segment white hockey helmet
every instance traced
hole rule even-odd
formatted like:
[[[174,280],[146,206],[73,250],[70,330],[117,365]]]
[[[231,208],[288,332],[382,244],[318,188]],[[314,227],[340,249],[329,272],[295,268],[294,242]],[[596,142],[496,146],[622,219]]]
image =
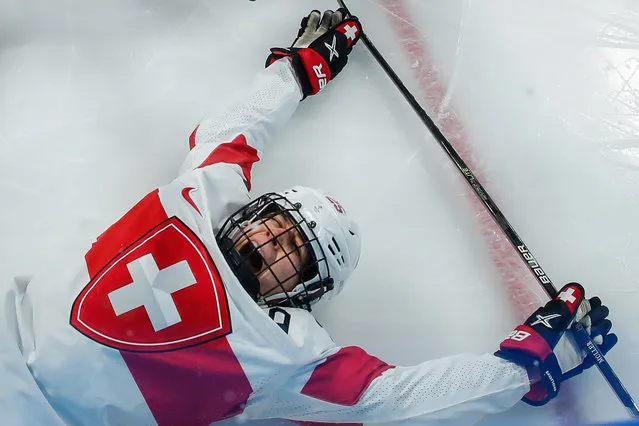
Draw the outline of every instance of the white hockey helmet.
[[[324,297],[332,297],[338,294],[343,288],[345,282],[352,273],[358,264],[361,251],[361,239],[358,225],[349,217],[341,204],[329,194],[323,191],[306,187],[297,186],[280,193],[294,205],[307,224],[317,224],[309,230],[317,238],[312,244],[316,259],[325,257],[327,269],[326,273],[333,281],[333,290]],[[302,224],[302,228],[310,242],[312,239]],[[314,283],[313,279],[301,284],[308,286]],[[316,279],[323,275],[321,269]],[[322,268],[323,263],[319,263]]]
[[[307,309],[322,298],[331,298],[342,290],[345,282],[355,269],[359,260],[361,249],[360,233],[357,224],[349,218],[343,206],[325,191],[299,186],[281,192],[264,194],[231,216],[222,227],[217,238],[223,253],[235,271],[236,275],[245,288],[256,300],[259,304],[293,306]],[[232,248],[232,241],[237,240],[237,233],[244,229],[251,223],[273,213],[286,215],[293,225],[291,229],[298,229],[311,249],[311,258],[298,274],[298,284],[290,291],[285,290],[275,294],[264,296],[258,295],[259,283],[247,264],[252,253],[244,253],[241,257]]]

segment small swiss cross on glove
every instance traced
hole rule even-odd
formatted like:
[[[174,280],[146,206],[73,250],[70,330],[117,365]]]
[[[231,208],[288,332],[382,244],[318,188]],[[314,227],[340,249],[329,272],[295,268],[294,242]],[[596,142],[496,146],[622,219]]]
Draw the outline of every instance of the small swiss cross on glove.
[[[346,18],[346,9],[339,9],[336,11],[328,10],[321,14],[318,10],[314,10],[302,20],[298,35],[289,49],[279,48],[273,48],[265,63],[267,67],[275,61],[284,57],[291,57],[293,66],[301,86],[304,98],[317,93],[343,69],[348,60],[348,55],[352,50],[353,45],[359,40],[361,33],[361,25],[358,19],[353,16]]]
[[[596,345],[605,355],[617,342],[617,335],[609,333],[612,327],[611,321],[606,318],[610,312],[597,296],[586,300],[584,288],[580,284],[570,283],[563,287],[558,296],[536,311],[521,325],[515,328],[501,344],[495,355],[525,367],[531,376],[539,376],[539,381],[531,385],[530,391],[521,399],[526,403],[537,406],[545,404],[558,394],[561,382],[580,373],[594,364],[593,356],[586,357],[586,352],[577,346],[570,328],[576,322],[580,322],[588,332]]]

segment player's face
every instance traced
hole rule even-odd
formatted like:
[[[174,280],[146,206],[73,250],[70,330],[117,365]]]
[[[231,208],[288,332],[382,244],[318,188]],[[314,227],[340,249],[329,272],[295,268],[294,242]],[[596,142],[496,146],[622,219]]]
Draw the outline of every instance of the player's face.
[[[242,236],[235,242],[235,246],[239,253],[248,259],[251,269],[259,279],[260,285],[260,293],[263,297],[291,290],[299,283],[301,270],[308,258],[308,249],[304,244],[304,239],[296,227],[283,214],[277,214],[268,218],[260,220],[249,225],[245,228]]]

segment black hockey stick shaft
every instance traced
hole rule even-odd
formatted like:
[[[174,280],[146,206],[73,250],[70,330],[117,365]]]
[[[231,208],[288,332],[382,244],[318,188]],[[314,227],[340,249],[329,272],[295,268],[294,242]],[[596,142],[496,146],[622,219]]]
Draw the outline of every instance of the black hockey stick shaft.
[[[464,177],[514,247],[521,258],[546,292],[553,299],[558,296],[558,291],[535,258],[507,220],[504,215],[463,160],[427,113],[422,107],[364,32],[362,31],[360,38],[367,48],[413,109]],[[579,345],[594,359],[595,363],[615,394],[633,417],[639,417],[639,408],[599,349],[583,326],[579,323],[574,323],[573,328],[574,335]],[[346,10],[349,16],[351,14],[343,0],[337,0],[340,6]]]

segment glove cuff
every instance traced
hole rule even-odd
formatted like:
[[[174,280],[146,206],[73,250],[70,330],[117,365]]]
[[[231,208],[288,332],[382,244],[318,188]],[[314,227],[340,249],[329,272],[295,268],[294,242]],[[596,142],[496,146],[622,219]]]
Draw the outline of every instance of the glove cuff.
[[[269,67],[272,63],[284,57],[291,56],[292,56],[293,52],[291,50],[282,48],[271,48],[270,51],[271,52],[268,56],[265,63],[265,68]]]
[[[311,48],[296,49],[296,48],[287,49],[281,48],[270,48],[271,52],[266,60],[265,67],[269,66],[274,62],[285,57],[290,57],[292,65],[303,94],[304,100],[307,96],[317,94],[331,79],[331,71],[329,66],[321,55]]]
[[[516,350],[501,349],[493,354],[501,358],[519,365],[530,371],[535,370],[539,371],[541,381],[531,384],[530,389],[522,398],[522,401],[533,406],[540,406],[546,404],[558,394],[562,377],[562,373],[556,357],[554,353],[549,354],[543,361],[535,357]]]
[[[296,51],[292,58],[292,63],[301,85],[304,97],[318,93],[332,78],[330,67],[322,55],[313,49],[309,48],[304,48]]]

